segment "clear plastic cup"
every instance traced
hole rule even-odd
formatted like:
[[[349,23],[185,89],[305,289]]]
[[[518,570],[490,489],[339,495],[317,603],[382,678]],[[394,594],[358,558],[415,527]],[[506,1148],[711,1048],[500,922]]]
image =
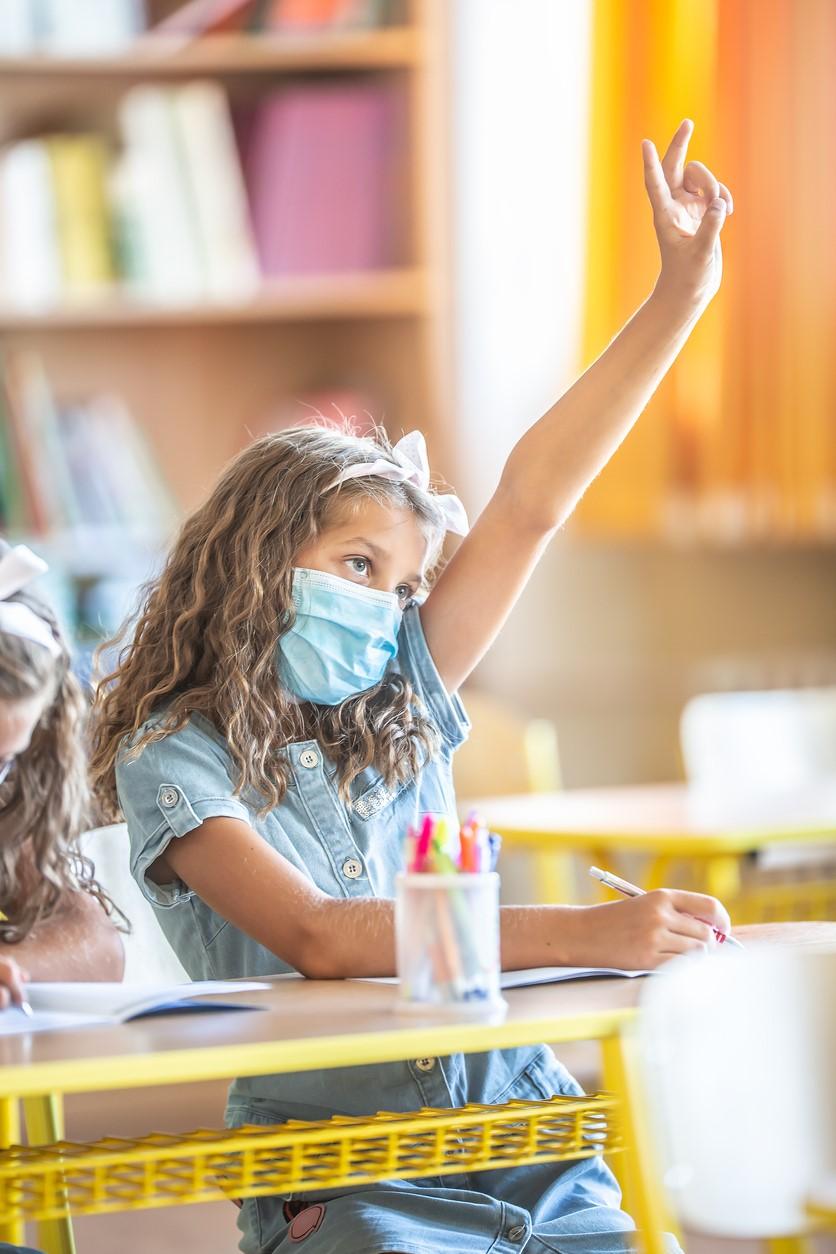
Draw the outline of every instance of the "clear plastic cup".
[[[507,1009],[500,987],[499,876],[496,872],[448,874],[400,873],[396,881],[396,932],[397,966],[400,992],[398,1009],[434,1011],[449,1009],[457,1014],[496,1016]]]

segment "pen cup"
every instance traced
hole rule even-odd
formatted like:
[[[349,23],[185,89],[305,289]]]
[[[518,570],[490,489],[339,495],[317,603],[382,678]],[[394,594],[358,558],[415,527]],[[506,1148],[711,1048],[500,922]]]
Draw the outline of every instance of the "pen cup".
[[[448,874],[402,873],[396,877],[396,941],[399,984],[399,1009],[437,1011],[448,1009],[459,1014],[496,1016],[508,1007],[501,995],[499,928],[499,876],[496,872]]]

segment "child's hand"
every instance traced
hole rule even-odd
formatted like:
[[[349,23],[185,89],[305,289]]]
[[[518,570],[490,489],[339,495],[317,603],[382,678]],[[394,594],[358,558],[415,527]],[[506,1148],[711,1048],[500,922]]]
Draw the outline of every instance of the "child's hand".
[[[652,969],[676,955],[713,948],[716,943],[712,927],[727,934],[730,930],[729,917],[721,903],[714,898],[703,894],[667,889],[659,889],[636,897],[587,908],[586,914],[589,927],[586,937],[590,956],[584,959],[585,965],[614,966],[628,970]]]
[[[11,1002],[19,1006],[25,999],[23,985],[29,978],[28,974],[14,959],[6,958],[0,958],[0,1008],[7,1008]]]
[[[700,312],[719,289],[722,272],[720,233],[727,215],[733,212],[733,200],[729,191],[704,164],[696,161],[685,162],[694,123],[685,119],[678,128],[661,163],[654,144],[649,140],[643,141],[645,184],[653,208],[654,224],[661,255],[662,268],[656,291],[671,302],[676,313]]]

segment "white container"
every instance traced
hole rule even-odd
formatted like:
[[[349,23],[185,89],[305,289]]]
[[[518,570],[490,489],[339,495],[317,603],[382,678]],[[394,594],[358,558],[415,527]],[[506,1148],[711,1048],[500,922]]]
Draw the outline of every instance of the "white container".
[[[397,967],[400,991],[398,1009],[433,1011],[449,1010],[458,1015],[497,1018],[508,1009],[500,990],[499,875],[495,872],[446,874],[425,873],[399,874],[396,881],[396,929]]]

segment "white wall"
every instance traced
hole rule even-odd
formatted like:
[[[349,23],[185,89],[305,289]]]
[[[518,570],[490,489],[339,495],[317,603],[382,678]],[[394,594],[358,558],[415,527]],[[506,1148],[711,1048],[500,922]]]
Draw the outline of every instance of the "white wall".
[[[591,5],[588,0],[451,0],[455,191],[456,407],[459,448],[459,486],[472,509],[481,507],[494,487],[505,455],[516,438],[553,403],[572,378],[577,362],[586,183],[587,89]]]
[[[638,548],[578,544],[563,533],[553,544],[477,679],[484,686],[557,723],[566,783],[572,785],[669,778],[678,773],[677,718],[684,699],[702,689],[836,682],[836,559],[832,551],[675,551],[661,546]],[[569,386],[576,373],[583,273],[590,17],[589,0],[449,0],[453,35],[457,429],[459,446],[457,481],[472,513],[485,502],[513,440]]]

